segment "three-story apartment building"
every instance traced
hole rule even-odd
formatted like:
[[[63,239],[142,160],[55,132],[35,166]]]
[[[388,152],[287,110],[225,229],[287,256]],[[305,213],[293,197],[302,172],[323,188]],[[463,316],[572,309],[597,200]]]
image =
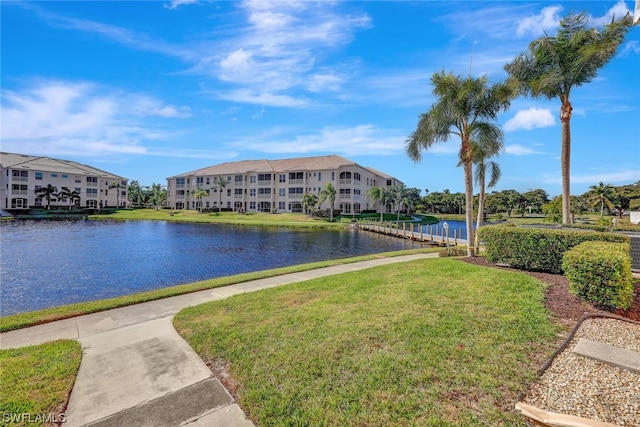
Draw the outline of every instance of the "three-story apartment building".
[[[63,160],[46,157],[0,152],[0,209],[7,210],[26,210],[46,206],[47,202],[43,197],[39,197],[36,190],[47,187],[49,184],[57,189],[57,194],[51,197],[51,207],[66,207],[70,206],[90,208],[123,207],[128,205],[127,188],[128,180],[120,176],[83,164],[67,160]],[[78,196],[72,200],[62,196],[65,189]]]
[[[346,214],[357,214],[364,210],[388,211],[389,207],[382,207],[372,203],[366,195],[371,187],[390,187],[403,184],[398,179],[371,168],[364,167],[352,161],[336,155],[275,160],[250,160],[224,163],[167,178],[168,205],[173,209],[197,209],[199,201],[193,194],[196,189],[200,188],[208,194],[202,198],[203,209],[226,209],[267,212],[303,212],[303,198],[305,194],[318,194],[330,182],[336,190],[335,208]],[[326,201],[322,208],[329,207]]]

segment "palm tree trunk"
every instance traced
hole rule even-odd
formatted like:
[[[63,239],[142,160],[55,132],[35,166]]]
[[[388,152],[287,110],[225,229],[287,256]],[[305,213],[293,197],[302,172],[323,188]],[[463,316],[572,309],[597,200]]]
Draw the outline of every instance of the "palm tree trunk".
[[[474,257],[474,239],[473,216],[473,180],[472,163],[469,156],[469,159],[464,161],[463,165],[465,182],[465,199],[467,238],[467,257]]]
[[[479,185],[480,189],[478,201],[478,212],[476,224],[476,230],[480,228],[483,215],[483,210],[485,195],[485,181],[484,176],[481,176]],[[480,254],[479,253],[479,238],[476,232],[474,235],[474,250],[476,255]]]
[[[567,94],[562,97],[561,117],[562,129],[561,169],[562,177],[562,206],[563,224],[572,224],[570,201],[570,158],[571,140],[570,123],[572,111],[572,107]]]

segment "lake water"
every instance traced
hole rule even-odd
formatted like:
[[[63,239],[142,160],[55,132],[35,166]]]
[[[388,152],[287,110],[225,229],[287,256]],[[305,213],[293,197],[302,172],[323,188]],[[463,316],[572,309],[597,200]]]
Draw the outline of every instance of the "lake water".
[[[0,223],[0,316],[74,303],[124,295],[207,279],[310,262],[420,247],[420,243],[359,231],[350,227],[343,230],[307,230],[283,228],[139,221],[16,221]]]

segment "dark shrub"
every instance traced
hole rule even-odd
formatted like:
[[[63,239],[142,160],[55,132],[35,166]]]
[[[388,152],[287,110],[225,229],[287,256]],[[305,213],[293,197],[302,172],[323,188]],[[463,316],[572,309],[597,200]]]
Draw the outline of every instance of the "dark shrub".
[[[625,309],[629,308],[633,301],[633,294],[634,290],[631,269],[630,245],[625,243],[612,243],[591,241],[582,243],[569,250],[564,254],[562,266],[569,281],[569,288],[571,292],[586,301],[609,310],[618,308]]]
[[[602,241],[630,244],[629,236],[611,233],[569,230],[498,226],[485,226],[478,230],[479,239],[484,242],[488,262],[507,264],[514,268],[531,271],[540,271],[558,274],[562,273],[562,257],[566,251],[585,241]]]

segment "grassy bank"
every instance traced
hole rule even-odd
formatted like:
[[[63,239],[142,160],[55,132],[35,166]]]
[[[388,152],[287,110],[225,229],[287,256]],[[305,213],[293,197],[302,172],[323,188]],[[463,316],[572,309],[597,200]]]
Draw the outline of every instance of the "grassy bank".
[[[0,424],[5,425],[26,426],[55,425],[39,421],[62,421],[61,415],[64,411],[78,371],[82,354],[81,346],[78,342],[67,340],[9,350],[0,350],[0,418]]]
[[[544,284],[522,273],[483,268],[452,259],[431,259],[333,276],[235,297],[184,310],[173,320],[177,329],[190,344],[225,380],[227,387],[235,391],[239,404],[258,425],[425,425],[450,426],[473,425],[525,425],[512,409],[517,395],[535,375],[540,362],[550,351],[557,329],[551,322],[543,303]]]
[[[88,218],[99,220],[103,219],[116,220],[155,220],[184,222],[238,224],[262,226],[298,227],[313,228],[343,228],[347,223],[331,222],[321,219],[315,219],[303,214],[285,213],[275,214],[255,212],[244,213],[228,212],[200,213],[194,210],[170,210],[136,209],[134,210],[118,210],[111,214],[93,215]]]
[[[310,270],[323,267],[345,264],[372,259],[410,254],[414,253],[437,252],[439,249],[414,249],[408,250],[383,253],[342,259],[323,261],[249,273],[245,273],[159,289],[120,297],[61,306],[48,309],[17,314],[0,318],[0,332],[12,330],[63,319],[154,300],[222,286],[286,274]]]

